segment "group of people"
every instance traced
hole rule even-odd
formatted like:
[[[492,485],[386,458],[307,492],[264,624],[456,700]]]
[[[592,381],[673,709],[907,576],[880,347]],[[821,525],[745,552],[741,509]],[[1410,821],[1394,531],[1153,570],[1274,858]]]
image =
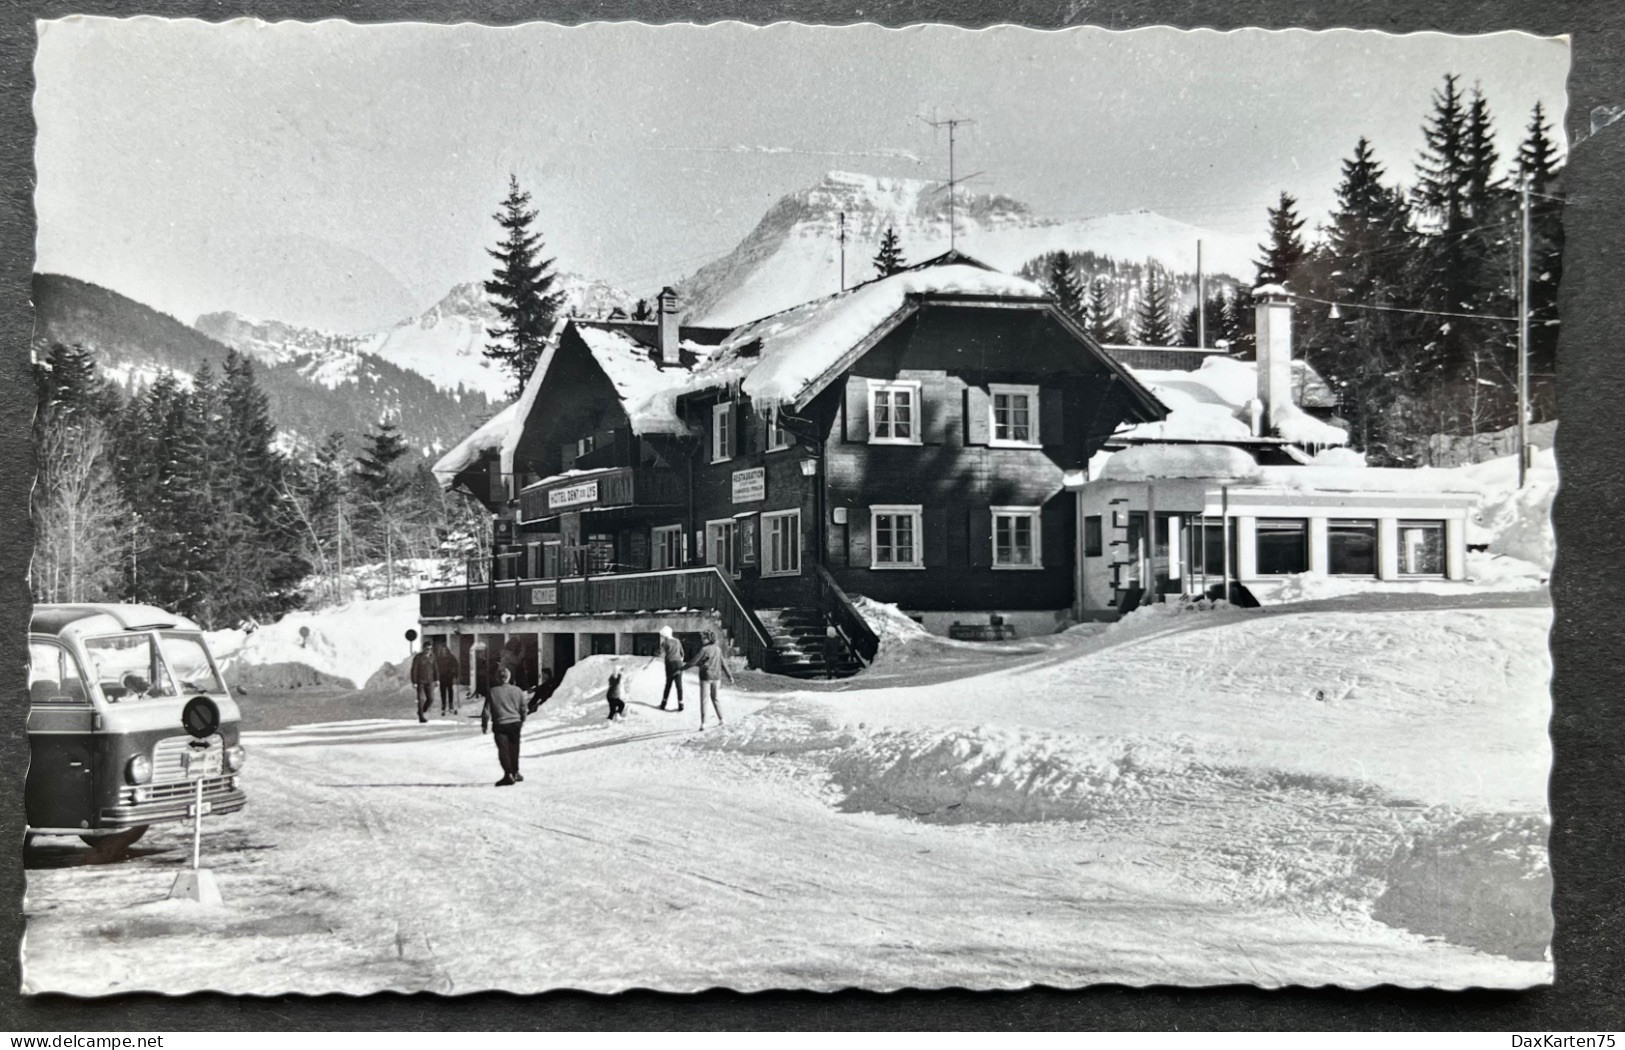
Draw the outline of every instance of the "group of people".
[[[503,663],[495,671],[495,682],[486,692],[481,717],[481,731],[493,734],[502,774],[495,787],[510,786],[523,780],[519,767],[519,741],[525,719],[551,696],[550,679],[545,668],[541,671],[542,681],[527,699],[525,690],[514,684],[514,670]],[[699,671],[700,729],[706,729],[706,701],[708,697],[718,726],[724,722],[718,701],[718,682],[725,676],[731,685],[735,679],[713,632],[703,634],[701,647],[691,659],[685,658],[684,648],[669,626],[660,628],[656,659],[662,659],[666,678],[660,709],[666,711],[674,687],[677,695],[677,711],[684,711],[682,674],[691,667]],[[626,690],[622,669],[617,667],[611,672],[605,691],[611,721],[625,718]]]
[[[414,656],[410,669],[410,680],[415,688],[417,699],[417,713],[420,723],[427,722],[427,715],[432,706],[437,685],[442,716],[456,711],[454,690],[460,666],[458,659],[442,641],[434,641],[426,637],[419,653]]]

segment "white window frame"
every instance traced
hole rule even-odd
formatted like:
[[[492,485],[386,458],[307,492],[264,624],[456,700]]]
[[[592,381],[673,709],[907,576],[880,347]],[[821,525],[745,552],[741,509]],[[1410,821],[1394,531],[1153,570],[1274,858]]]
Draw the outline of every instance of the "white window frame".
[[[776,404],[771,407],[767,423],[767,445],[766,449],[768,453],[787,450],[793,447],[794,441],[789,432],[779,425],[780,407]]]
[[[724,401],[713,406],[712,411],[711,444],[711,462],[715,464],[729,461],[734,458],[737,447],[736,423],[733,401]]]
[[[1394,532],[1396,547],[1394,564],[1399,578],[1408,579],[1441,579],[1448,576],[1450,531],[1445,519],[1417,518],[1397,519]],[[1437,530],[1440,537],[1440,570],[1431,572],[1406,571],[1406,552],[1404,536],[1407,527]]]
[[[577,439],[576,446],[576,458],[579,459],[594,451],[596,447],[596,434],[590,434]]]
[[[921,425],[923,421],[921,386],[920,381],[898,380],[870,380],[868,386],[869,444],[922,445]],[[911,401],[911,433],[909,437],[882,436],[877,432],[878,416],[876,409],[877,396],[882,393],[893,394],[904,391],[909,394]]]
[[[651,564],[653,569],[658,570],[677,568],[682,566],[683,526],[679,525],[652,527],[651,532]],[[655,553],[663,553],[667,550],[666,538],[673,535],[677,537],[676,547],[677,553],[677,561],[672,564],[658,565],[653,564]]]
[[[990,510],[990,564],[993,569],[1003,571],[1029,571],[1042,569],[1042,508],[1037,506],[992,506]],[[1000,517],[1018,518],[1023,517],[1029,520],[1031,532],[1031,547],[1032,559],[1031,563],[999,562],[998,526]]]
[[[802,552],[804,545],[801,527],[801,513],[799,509],[761,513],[762,535],[762,568],[761,575],[765,577],[796,576],[802,574]],[[791,528],[795,537],[795,558],[793,566],[785,568],[772,568],[776,553],[774,542],[774,527],[776,523],[793,520]]]
[[[739,578],[738,553],[738,522],[734,517],[708,520],[705,524],[704,534],[705,538],[705,562],[709,565],[714,565],[721,571],[734,578]],[[728,526],[730,533],[728,556],[729,565],[716,562],[716,545],[712,537],[712,526]]]
[[[923,505],[875,505],[870,507],[870,541],[871,569],[882,570],[904,570],[923,569]],[[888,561],[882,563],[878,558],[879,546],[877,542],[878,522],[880,516],[912,517],[913,559],[909,562]]]
[[[990,447],[1021,448],[1038,448],[1042,446],[1039,417],[1040,388],[1036,385],[990,383],[988,403],[988,431]],[[1023,396],[1027,398],[1029,439],[1025,440],[999,437],[999,426],[996,406],[999,395],[1010,396]]]

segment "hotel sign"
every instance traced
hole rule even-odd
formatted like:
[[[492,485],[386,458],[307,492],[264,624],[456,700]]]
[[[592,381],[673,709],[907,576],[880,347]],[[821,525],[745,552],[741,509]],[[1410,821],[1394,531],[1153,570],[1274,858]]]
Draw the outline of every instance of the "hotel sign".
[[[765,500],[765,468],[759,467],[732,472],[732,503],[757,502]]]
[[[591,481],[561,487],[550,490],[547,497],[549,509],[553,509],[597,501],[599,497],[598,483],[596,479]]]

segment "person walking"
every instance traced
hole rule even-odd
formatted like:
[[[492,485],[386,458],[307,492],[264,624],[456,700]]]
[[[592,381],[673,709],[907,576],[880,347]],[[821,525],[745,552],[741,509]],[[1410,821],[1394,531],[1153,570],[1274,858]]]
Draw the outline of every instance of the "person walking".
[[[437,642],[434,661],[442,712],[450,711],[455,713],[456,705],[454,697],[455,681],[460,669],[458,660],[443,641]]]
[[[667,703],[674,686],[676,691],[678,712],[684,711],[683,685],[682,678],[685,657],[682,644],[675,636],[670,625],[659,628],[658,654],[663,662],[665,673],[665,683],[660,709],[667,710]]]
[[[481,715],[482,735],[489,730],[493,735],[504,776],[494,786],[510,786],[524,779],[519,770],[519,756],[521,733],[526,714],[524,692],[511,683],[511,672],[506,668],[499,668],[496,673],[496,683],[489,690]]]
[[[409,676],[415,692],[418,719],[421,724],[427,721],[426,714],[431,707],[436,676],[435,657],[430,638],[425,638],[421,649],[411,660]]]
[[[699,691],[700,725],[702,731],[705,727],[705,705],[708,692],[718,726],[724,723],[717,697],[718,679],[725,675],[731,685],[735,680],[713,632],[704,632],[702,649],[685,667],[696,667],[699,672]]]

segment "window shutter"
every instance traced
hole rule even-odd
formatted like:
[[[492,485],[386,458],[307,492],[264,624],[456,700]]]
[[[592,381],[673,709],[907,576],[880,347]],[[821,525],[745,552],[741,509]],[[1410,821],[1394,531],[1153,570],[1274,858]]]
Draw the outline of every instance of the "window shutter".
[[[953,402],[959,399],[953,397],[953,382],[946,376],[931,375],[922,379],[920,398],[920,411],[922,422],[922,443],[932,445],[940,445],[947,442],[953,415]]]
[[[989,567],[992,563],[992,527],[991,513],[988,507],[973,507],[968,510],[970,564],[975,567]]]
[[[869,439],[869,394],[867,382],[861,377],[849,376],[846,381],[845,420],[846,424],[845,441],[855,443],[867,443]]]
[[[966,443],[972,445],[988,445],[990,425],[990,400],[987,390],[977,385],[971,385],[966,388],[964,402]]]
[[[1043,445],[1059,445],[1064,443],[1062,399],[1062,392],[1059,388],[1042,387],[1039,392],[1039,420],[1040,440]]]
[[[847,539],[848,566],[854,568],[869,568],[871,560],[870,543],[870,513],[867,507],[853,507],[848,510]]]
[[[744,401],[734,401],[733,410],[735,425],[735,454],[742,455],[756,451],[755,437],[756,431],[754,413],[747,408]]]
[[[947,518],[948,512],[945,508],[924,507],[922,511],[923,546],[922,551],[923,565],[927,567],[939,567],[947,564]]]

